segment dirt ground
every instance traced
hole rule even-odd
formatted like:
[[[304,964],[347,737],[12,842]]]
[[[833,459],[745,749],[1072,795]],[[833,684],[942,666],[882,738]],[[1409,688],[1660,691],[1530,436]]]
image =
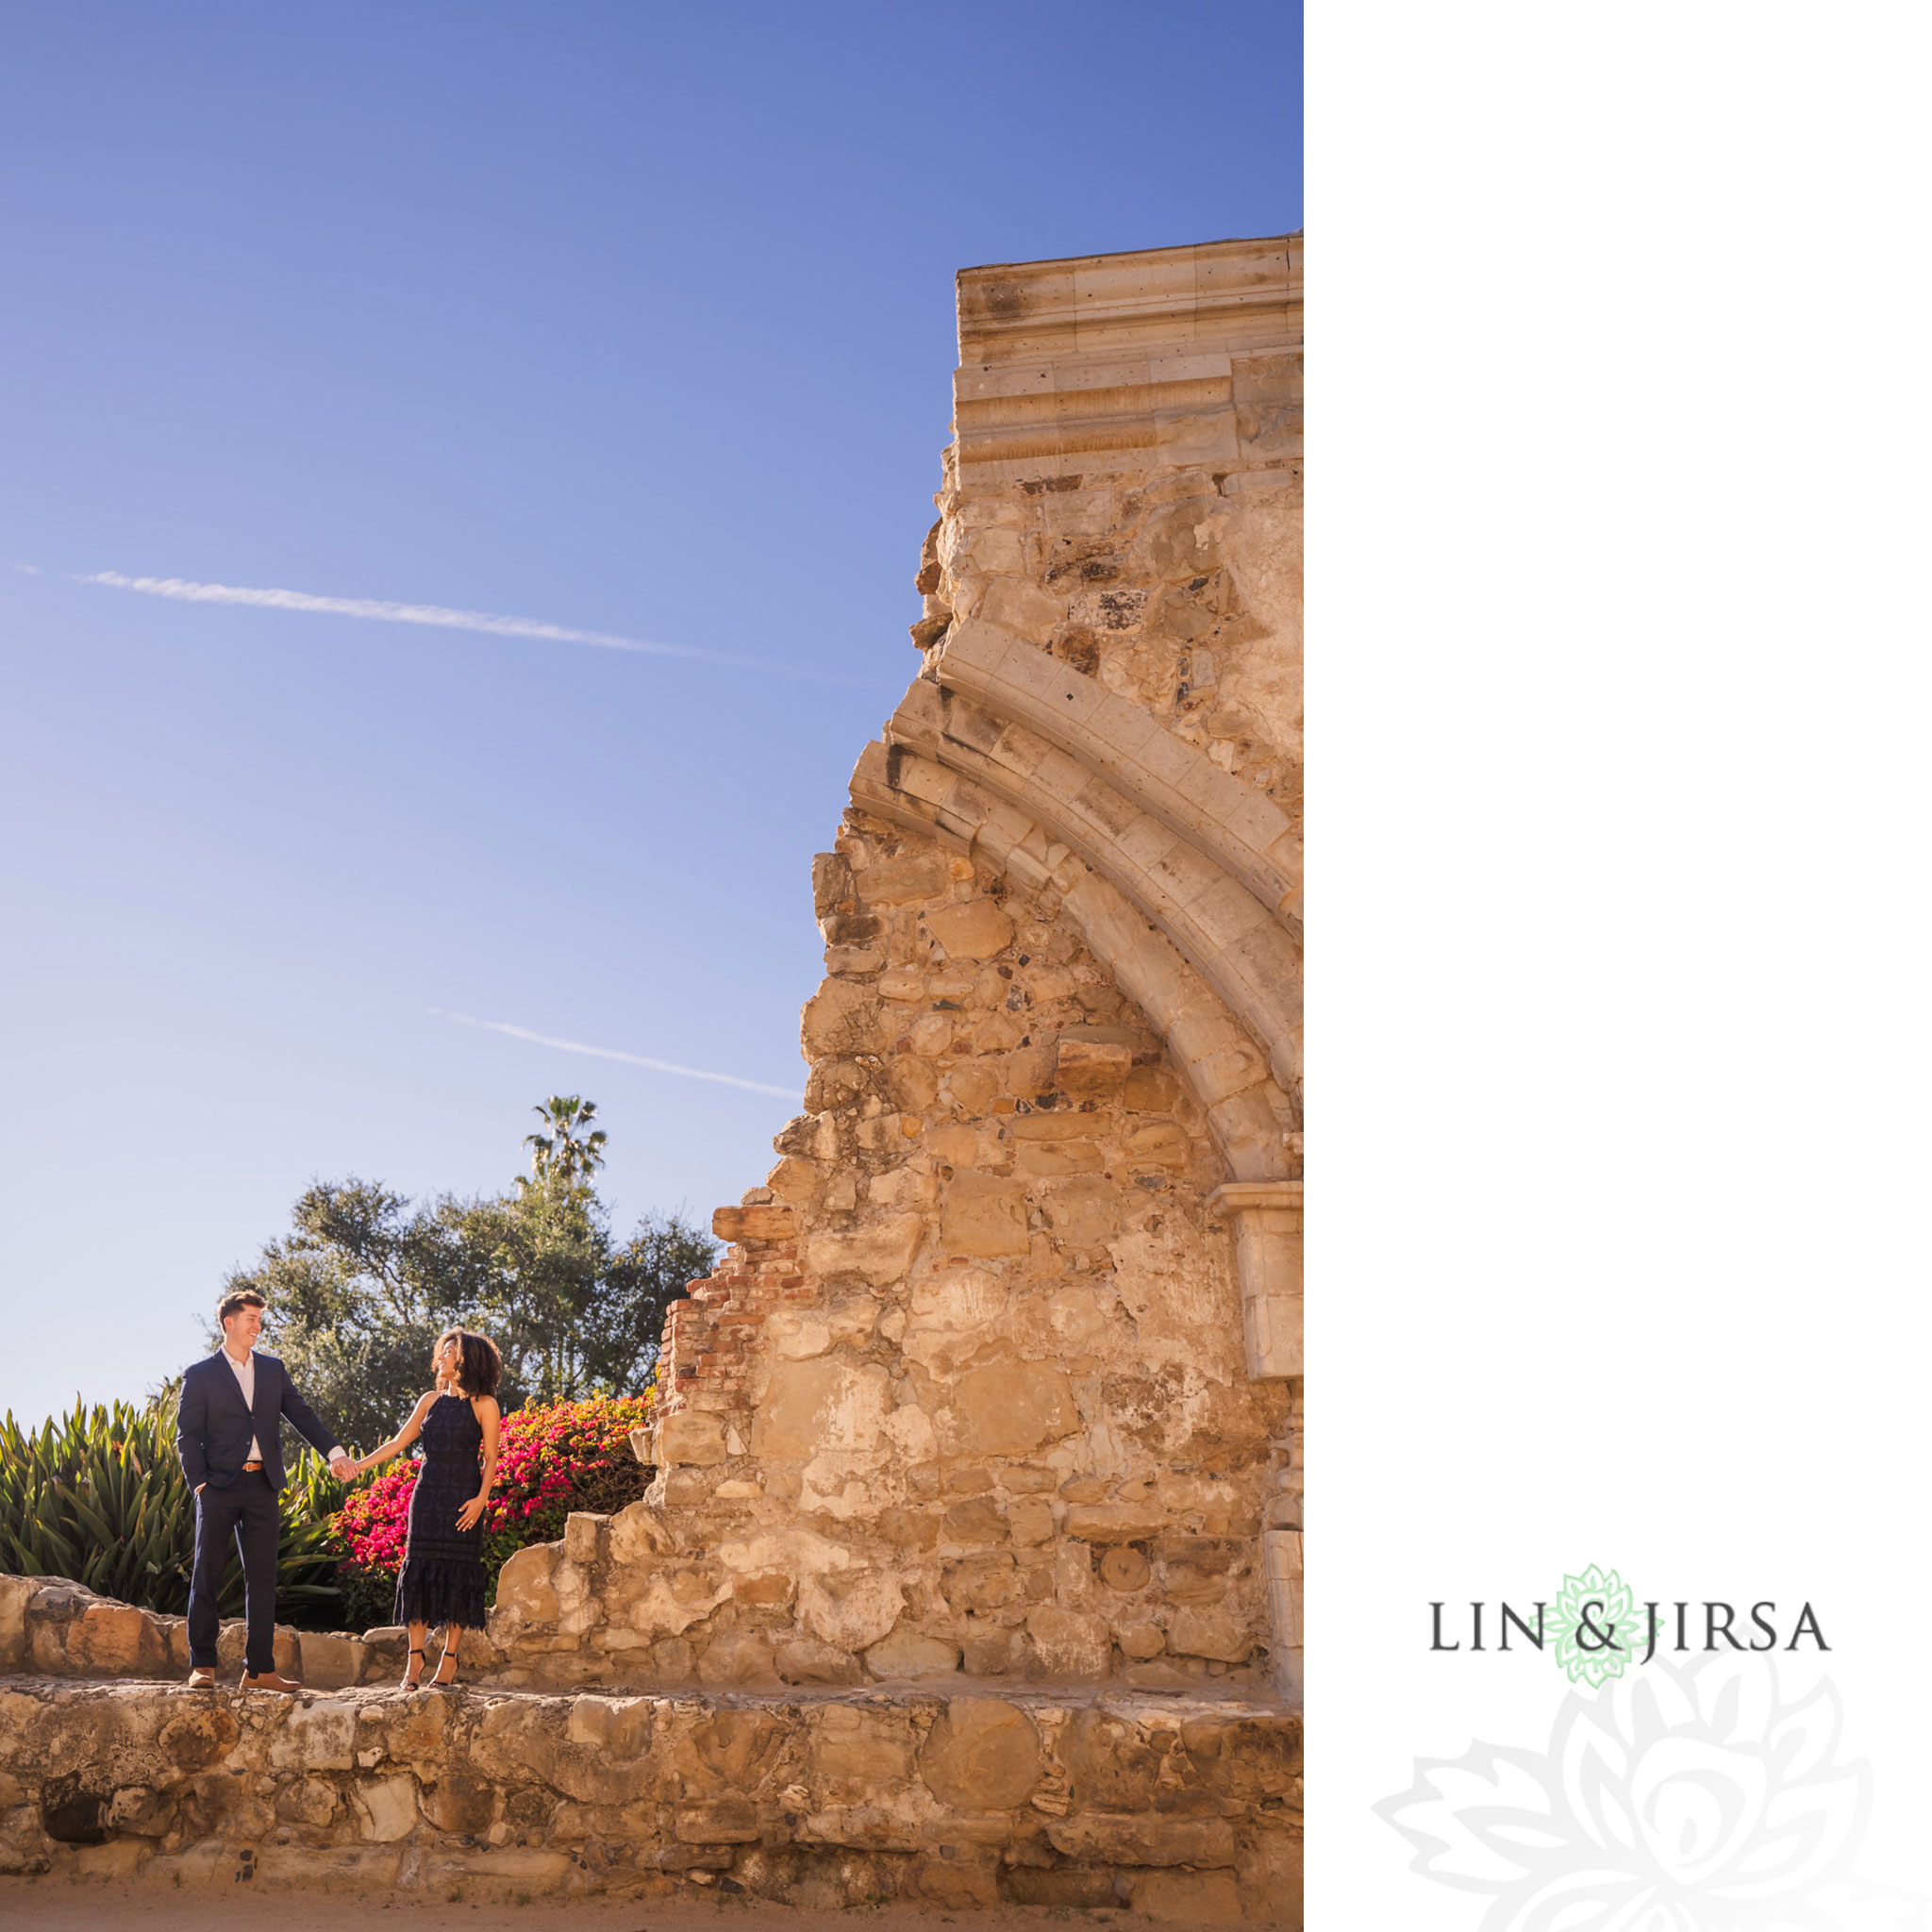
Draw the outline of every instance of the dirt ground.
[[[25,1932],[358,1932],[377,1922],[384,1932],[931,1932],[936,1925],[958,1926],[964,1932],[1042,1932],[1049,1926],[1146,1927],[1152,1920],[1128,1910],[1008,1907],[979,1913],[884,1907],[827,1912],[727,1901],[643,1905],[608,1900],[535,1901],[528,1905],[428,1903],[398,1894],[358,1896],[280,1890],[243,1896],[52,1879],[0,1878],[0,1924]],[[1162,1932],[1189,1932],[1182,1923],[1165,1918]]]

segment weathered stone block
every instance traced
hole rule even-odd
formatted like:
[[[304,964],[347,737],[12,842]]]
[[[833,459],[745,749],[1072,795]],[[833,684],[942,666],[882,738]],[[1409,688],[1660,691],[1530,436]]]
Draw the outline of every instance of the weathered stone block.
[[[777,1681],[771,1644],[750,1633],[727,1632],[711,1639],[699,1653],[698,1665],[699,1682],[708,1689],[774,1684]]]
[[[942,1057],[953,1051],[957,1024],[951,1015],[941,1012],[927,1012],[911,1021],[907,1028],[906,1039],[912,1054],[929,1059]],[[861,1140],[863,1143],[864,1129],[861,1125]]]
[[[1300,1724],[1290,1718],[1213,1717],[1191,1719],[1182,1724],[1182,1746],[1207,1788],[1224,1796],[1248,1803],[1272,1798],[1298,1799],[1302,1766]]]
[[[391,1842],[406,1837],[415,1826],[418,1813],[416,1782],[412,1776],[404,1774],[360,1780],[352,1791],[363,1839],[376,1842]]]
[[[937,1512],[892,1506],[882,1511],[877,1523],[878,1533],[885,1541],[895,1547],[908,1550],[928,1550],[936,1547],[941,1519]]]
[[[874,1678],[886,1681],[926,1678],[950,1674],[958,1668],[960,1654],[958,1645],[916,1632],[901,1625],[863,1652],[865,1663]]]
[[[953,1439],[949,1454],[1023,1457],[1078,1429],[1080,1417],[1066,1373],[1047,1362],[1007,1360],[971,1369],[961,1375],[953,1391]]]
[[[672,1686],[696,1684],[696,1651],[693,1645],[681,1637],[662,1638],[650,1644],[650,1674],[656,1681]]]
[[[1124,1543],[1153,1538],[1171,1525],[1166,1512],[1156,1503],[1109,1502],[1069,1503],[1062,1527],[1066,1536],[1098,1543]]]
[[[325,1828],[336,1822],[341,1813],[341,1806],[337,1790],[325,1778],[303,1777],[280,1788],[275,1798],[275,1815],[284,1822],[315,1830]]]
[[[558,1601],[550,1578],[560,1548],[553,1544],[529,1544],[512,1554],[503,1564],[498,1579],[495,1613],[517,1622],[535,1624],[554,1623],[558,1614]]]
[[[925,915],[925,924],[951,958],[980,960],[993,958],[1011,943],[1014,931],[1012,920],[989,899],[975,898],[960,905],[944,908]]]
[[[938,896],[949,891],[952,877],[944,854],[934,851],[911,854],[876,862],[866,868],[858,882],[858,894],[866,906],[895,905]]]
[[[259,1847],[254,1864],[254,1876],[260,1883],[275,1887],[347,1888],[384,1893],[394,1888],[403,1854],[377,1844],[312,1846],[275,1843]],[[228,1851],[225,1870],[200,1874],[230,1882],[237,1877],[234,1854]],[[158,1860],[146,1874],[150,1881],[161,1875]]]
[[[999,1698],[954,1697],[928,1735],[918,1757],[920,1775],[941,1803],[959,1811],[974,1812],[1011,1808],[1024,1803],[1037,1784],[1042,1766],[1038,1728],[1023,1709]]]
[[[441,1831],[451,1834],[477,1834],[487,1830],[495,1815],[497,1788],[463,1766],[452,1766],[421,1793],[422,1813]]]
[[[815,1196],[822,1173],[815,1161],[786,1155],[768,1174],[766,1184],[781,1200],[796,1208],[808,1207]]]
[[[1050,1681],[1091,1682],[1107,1677],[1111,1662],[1112,1635],[1105,1620],[1093,1614],[1043,1604],[1028,1613],[1026,1626],[1036,1650],[1032,1675]]]
[[[1013,1557],[1004,1552],[977,1556],[945,1566],[941,1587],[949,1606],[962,1614],[978,1614],[996,1608],[1010,1601],[1016,1593],[1018,1578]]]
[[[1132,1070],[1132,1049],[1122,1043],[1063,1039],[1057,1045],[1055,1083],[1058,1089],[1075,1099],[1107,1097],[1117,1091]]]
[[[1061,1141],[1050,1143],[1027,1142],[1015,1148],[1015,1163],[1020,1173],[1030,1176],[1058,1177],[1100,1173],[1105,1163],[1100,1148],[1088,1141]]]
[[[904,1605],[903,1586],[894,1576],[878,1571],[817,1574],[802,1580],[799,1597],[799,1617],[808,1633],[847,1652],[860,1652],[876,1643],[894,1628]]]
[[[465,1851],[461,1855],[425,1860],[425,1875],[430,1885],[446,1887],[471,1881],[514,1888],[518,1893],[536,1894],[559,1890],[571,1876],[575,1866],[569,1854],[562,1851],[508,1846],[489,1851]]]
[[[1066,599],[1049,594],[1027,579],[1017,575],[996,577],[989,586],[978,614],[984,621],[1041,644],[1046,643],[1056,626],[1066,619]]]
[[[796,1217],[791,1207],[782,1203],[717,1208],[712,1214],[712,1233],[719,1240],[731,1242],[790,1241],[796,1236]]]
[[[972,1257],[994,1257],[1025,1254],[1028,1246],[1024,1185],[975,1170],[959,1170],[947,1186],[941,1214],[941,1243],[946,1254]]]
[[[270,1746],[270,1762],[276,1770],[317,1771],[347,1771],[355,1765],[357,1713],[353,1705],[338,1703],[310,1703],[305,1699],[291,1709]]]
[[[1104,1867],[1063,1866],[1041,1869],[1021,1867],[1002,1874],[1004,1894],[1015,1904],[1038,1907],[1079,1909],[1124,1907],[1132,1900],[1131,1885],[1127,1880]]]
[[[797,1362],[780,1362],[774,1367],[753,1425],[752,1453],[761,1460],[808,1460],[824,1451],[871,1452],[876,1445],[881,1428],[892,1406],[890,1375],[884,1367],[829,1357]]]
[[[1071,1857],[1117,1865],[1228,1867],[1235,1863],[1236,1848],[1232,1824],[1220,1818],[1173,1818],[1153,1814],[1090,1814],[1048,1822],[1047,1836],[1056,1848]]]
[[[887,1078],[895,1104],[903,1110],[920,1115],[934,1106],[938,1094],[939,1074],[928,1060],[911,1055],[895,1055],[887,1066]]]
[[[231,1750],[239,1736],[239,1724],[225,1703],[203,1702],[166,1718],[157,1738],[158,1749],[184,1774],[197,1773]]]
[[[1224,1870],[1199,1871],[1184,1874],[1169,1870],[1158,1870],[1139,1874],[1133,1882],[1132,1902],[1135,1910],[1158,1923],[1173,1923],[1187,1926],[1240,1924],[1246,1919],[1235,1873]]]
[[[889,1046],[880,1001],[867,987],[850,980],[833,979],[826,981],[803,1010],[801,1024],[802,1047],[808,1060],[884,1053]]]
[[[728,1797],[699,1805],[679,1807],[675,1815],[674,1831],[679,1842],[701,1844],[737,1844],[757,1842],[760,1835],[756,1809],[750,1800],[741,1797]]]
[[[1108,1124],[1104,1116],[1074,1111],[1053,1110],[1016,1115],[1008,1124],[1007,1130],[1016,1141],[1046,1141],[1055,1142],[1091,1140],[1107,1132]]]
[[[346,1633],[304,1632],[302,1642],[305,1684],[311,1690],[327,1690],[350,1688],[360,1681],[364,1650],[360,1640]]]
[[[856,908],[856,891],[853,874],[845,858],[836,853],[814,855],[811,867],[814,916],[823,920]]]
[[[780,1679],[788,1684],[841,1686],[858,1684],[863,1676],[858,1658],[850,1653],[815,1638],[800,1637],[780,1644],[774,1653],[774,1666]]]
[[[808,1271],[824,1281],[854,1274],[877,1287],[901,1281],[910,1269],[924,1231],[922,1217],[913,1212],[888,1213],[869,1224],[850,1231],[818,1231],[808,1237],[804,1246]]]
[[[1008,1538],[1008,1524],[998,1506],[985,1495],[972,1495],[947,1507],[942,1519],[941,1535],[946,1541],[967,1544],[1002,1542]]]
[[[566,1518],[563,1541],[565,1555],[572,1563],[586,1569],[597,1562],[603,1555],[605,1534],[610,1520],[608,1514],[590,1512],[570,1512]]]
[[[178,1814],[175,1794],[159,1792],[146,1785],[128,1785],[114,1790],[106,1819],[108,1831],[154,1840],[164,1836],[175,1825]]]
[[[1124,1145],[1128,1158],[1138,1164],[1153,1164],[1177,1171],[1187,1168],[1191,1157],[1191,1149],[1185,1130],[1172,1123],[1157,1123],[1139,1128],[1127,1137]]]
[[[833,1802],[842,1805],[856,1800],[875,1800],[896,1796],[913,1773],[915,1730],[903,1711],[880,1710],[848,1704],[826,1703],[818,1709],[812,1734],[810,1768]]]
[[[168,1645],[154,1618],[140,1607],[101,1600],[88,1606],[67,1629],[67,1654],[71,1669],[88,1675],[159,1674],[168,1665]]]
[[[612,1516],[608,1535],[609,1561],[620,1572],[644,1563],[654,1555],[670,1552],[674,1542],[647,1500],[640,1500]]]
[[[962,1671],[970,1676],[1005,1676],[1019,1672],[1023,1662],[1023,1639],[1021,1633],[996,1625],[982,1627],[974,1625],[961,1634]]]
[[[1097,1178],[1081,1177],[1062,1180],[1047,1191],[1045,1206],[1055,1235],[1069,1247],[1087,1249],[1102,1247],[1119,1232],[1121,1213],[1119,1191],[1109,1182]]]
[[[723,1419],[709,1410],[684,1409],[666,1415],[658,1426],[656,1455],[661,1465],[709,1467],[724,1460],[728,1454]]]
[[[1167,1621],[1168,1648],[1178,1655],[1202,1657],[1233,1663],[1245,1662],[1256,1647],[1257,1634],[1250,1618],[1224,1606],[1202,1607],[1188,1604],[1174,1608]]]
[[[1002,1485],[1010,1494],[1030,1496],[1042,1495],[1056,1490],[1059,1481],[1058,1473],[1044,1464],[1011,1464],[1004,1471],[1001,1479]]]
[[[653,1736],[654,1715],[652,1701],[644,1697],[616,1697],[590,1694],[576,1697],[571,1707],[566,1734],[571,1743],[592,1747],[600,1756],[612,1760],[632,1760],[649,1749]]]
[[[1164,1113],[1172,1110],[1179,1100],[1179,1086],[1174,1076],[1162,1069],[1149,1066],[1133,1068],[1123,1080],[1119,1097],[1122,1106],[1132,1111]]]
[[[734,1580],[732,1592],[735,1600],[742,1604],[762,1607],[781,1607],[791,1602],[797,1591],[795,1579],[785,1572],[772,1571],[739,1577]]]
[[[963,1910],[987,1909],[998,1905],[997,1866],[991,1855],[958,1846],[941,1848],[939,1857],[929,1855],[915,1862],[908,1875],[908,1890],[917,1897],[938,1907]]]

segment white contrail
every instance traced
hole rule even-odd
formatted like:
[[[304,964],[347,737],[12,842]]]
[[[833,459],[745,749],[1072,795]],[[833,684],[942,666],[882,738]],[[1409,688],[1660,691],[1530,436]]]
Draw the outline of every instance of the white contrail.
[[[446,1009],[429,1008],[431,1013],[461,1024],[567,1052],[591,1056],[682,1076],[719,1083],[797,1101],[800,1089],[775,1086],[714,1072],[693,1069],[652,1058],[546,1036],[510,1024],[482,1020]]]
[[[572,643],[767,672],[823,682],[866,688],[866,682],[824,672],[689,646],[655,642],[520,617],[428,605],[326,596],[276,588],[256,588],[147,576],[133,577],[112,570],[76,575],[76,581],[108,586],[181,601],[247,606]]]

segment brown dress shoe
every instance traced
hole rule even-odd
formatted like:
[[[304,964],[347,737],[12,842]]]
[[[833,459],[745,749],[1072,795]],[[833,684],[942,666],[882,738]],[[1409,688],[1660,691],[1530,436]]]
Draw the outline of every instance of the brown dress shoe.
[[[273,1670],[257,1675],[242,1674],[240,1687],[244,1690],[260,1690],[287,1693],[299,1692],[303,1688],[299,1682],[285,1678]]]
[[[188,1681],[188,1688],[194,1690],[212,1690],[216,1688],[216,1673],[211,1667],[194,1667],[191,1672]]]

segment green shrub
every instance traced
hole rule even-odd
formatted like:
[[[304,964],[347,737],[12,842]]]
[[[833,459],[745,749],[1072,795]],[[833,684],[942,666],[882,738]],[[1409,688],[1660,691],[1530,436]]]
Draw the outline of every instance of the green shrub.
[[[0,1425],[0,1565],[21,1574],[62,1576],[112,1598],[169,1614],[185,1612],[192,1573],[195,1499],[175,1457],[175,1403],[169,1397],[142,1406],[83,1407],[29,1433],[8,1412]],[[282,1495],[277,1619],[309,1627],[333,1627],[340,1614],[327,1518],[341,1493],[319,1457],[305,1449]],[[243,1583],[239,1558],[230,1561],[218,1606],[224,1617],[242,1613]]]

